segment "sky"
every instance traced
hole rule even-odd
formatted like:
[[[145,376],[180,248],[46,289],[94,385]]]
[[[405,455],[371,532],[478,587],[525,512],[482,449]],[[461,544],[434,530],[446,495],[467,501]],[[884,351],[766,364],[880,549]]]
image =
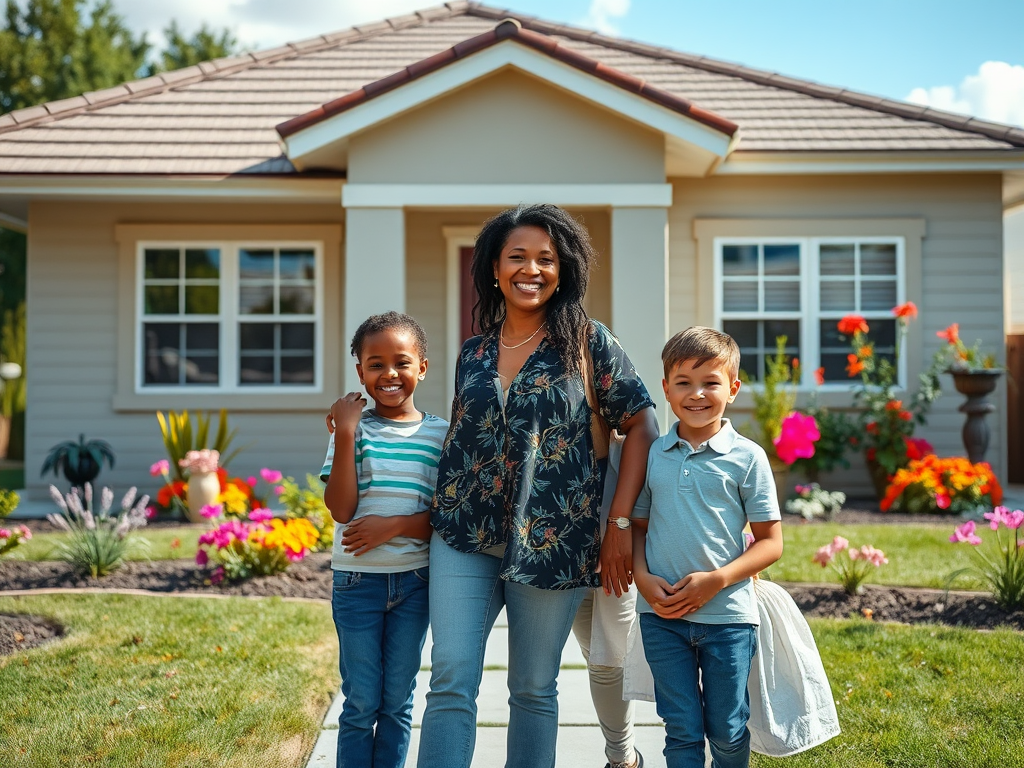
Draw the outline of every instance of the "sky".
[[[729,0],[493,0],[487,3],[554,21],[595,29],[604,33],[824,83],[1016,125],[1024,125],[1024,0]],[[172,13],[186,32],[206,23],[216,28],[229,27],[247,49],[262,49],[431,6],[431,0],[177,0],[168,4],[144,0],[114,0],[114,6],[134,29],[148,31],[151,42],[159,44]]]

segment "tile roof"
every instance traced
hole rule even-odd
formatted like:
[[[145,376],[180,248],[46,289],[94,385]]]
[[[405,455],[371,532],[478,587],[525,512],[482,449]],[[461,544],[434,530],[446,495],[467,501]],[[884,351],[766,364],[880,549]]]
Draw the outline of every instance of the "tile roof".
[[[740,125],[737,152],[846,152],[1011,150],[1024,147],[1024,130],[818,84],[693,55],[619,39],[473,3],[453,2],[424,11],[263,51],[215,61],[0,116],[0,174],[124,174],[163,175],[295,174],[295,169],[282,153],[275,126],[316,110],[480,35],[493,34],[499,21],[515,17],[531,39],[565,55],[601,63],[606,71],[618,72],[674,103]]]

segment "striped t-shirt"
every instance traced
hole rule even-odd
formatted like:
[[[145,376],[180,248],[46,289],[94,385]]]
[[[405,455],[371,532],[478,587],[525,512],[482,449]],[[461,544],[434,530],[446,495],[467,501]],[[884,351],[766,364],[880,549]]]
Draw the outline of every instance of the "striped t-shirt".
[[[387,516],[410,515],[428,510],[436,482],[438,462],[449,422],[425,412],[421,421],[397,421],[380,417],[373,408],[363,412],[355,433],[355,457],[358,487],[358,504],[353,519],[371,515]],[[428,564],[428,541],[407,537],[396,537],[359,556],[344,552],[341,542],[346,525],[336,523],[332,562],[332,568],[338,570],[385,573],[406,571],[420,568]],[[334,458],[335,445],[332,433],[320,477],[325,483],[328,479]]]

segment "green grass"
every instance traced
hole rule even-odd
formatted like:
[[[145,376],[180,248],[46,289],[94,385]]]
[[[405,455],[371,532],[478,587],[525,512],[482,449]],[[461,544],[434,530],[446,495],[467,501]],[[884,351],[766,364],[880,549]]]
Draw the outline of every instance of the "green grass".
[[[194,559],[197,549],[198,538],[205,529],[200,526],[180,526],[182,527],[141,528],[135,535],[150,541],[148,553],[135,555],[127,559],[149,559],[158,560],[182,558]],[[32,539],[22,544],[14,551],[19,558],[32,561],[57,560],[57,544],[67,538],[68,534],[58,532],[34,534]]]
[[[817,549],[830,542],[836,534],[847,538],[852,546],[872,545],[884,551],[890,563],[873,570],[866,583],[923,587],[944,588],[947,577],[956,570],[974,565],[971,545],[951,544],[948,539],[958,521],[953,520],[947,525],[902,524],[896,525],[846,525],[833,523],[808,525],[784,522],[784,553],[782,559],[767,570],[773,580],[816,583],[839,583],[831,568],[824,568],[810,560]],[[956,589],[986,589],[981,581],[971,576],[963,576],[953,584]],[[983,539],[995,534],[985,528],[979,531]]]
[[[0,760],[5,768],[139,768],[157,766],[172,768],[301,768],[310,753],[332,695],[337,688],[337,645],[328,605],[268,600],[137,597],[102,595],[61,595],[0,598],[0,613],[34,613],[53,617],[69,628],[66,639],[0,659]]]
[[[1008,630],[981,632],[965,629],[879,624],[861,620],[817,620],[810,621],[836,699],[842,734],[823,745],[796,756],[782,759],[754,755],[750,764],[756,768],[808,768],[826,766],[856,768],[1019,768],[1024,762],[1024,634]]]

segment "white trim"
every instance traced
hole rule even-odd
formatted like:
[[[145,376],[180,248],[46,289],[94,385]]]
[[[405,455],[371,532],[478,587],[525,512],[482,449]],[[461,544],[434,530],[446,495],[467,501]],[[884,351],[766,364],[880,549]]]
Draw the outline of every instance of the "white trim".
[[[0,195],[53,199],[76,199],[84,197],[95,199],[166,199],[193,198],[258,200],[296,202],[338,202],[344,182],[340,179],[296,179],[284,177],[269,177],[249,179],[217,177],[206,179],[193,179],[146,177],[135,179],[124,177],[57,176],[53,177],[0,175]]]
[[[473,247],[480,227],[462,226],[443,226],[442,232],[446,242],[446,282],[447,286],[446,299],[446,392],[448,413],[455,396],[455,371],[457,359],[461,349],[460,335],[461,319],[461,269],[460,250],[464,247]]]
[[[324,388],[324,245],[322,241],[300,240],[245,240],[217,241],[180,239],[176,240],[140,240],[136,242],[133,362],[133,395],[164,395],[313,394],[322,393]],[[245,248],[278,250],[293,248],[312,249],[315,257],[316,277],[314,284],[315,312],[310,316],[296,316],[296,321],[314,323],[314,382],[310,385],[242,385],[238,383],[239,330],[238,291],[240,285],[239,252]],[[144,315],[145,250],[157,248],[179,249],[196,248],[216,249],[220,252],[219,311],[217,317],[179,315],[162,317]],[[144,357],[142,353],[142,327],[145,322],[186,322],[189,317],[201,322],[216,322],[219,326],[219,384],[215,386],[190,385],[164,386],[145,386],[144,381]],[[265,315],[266,322],[281,322],[282,315]]]
[[[492,46],[301,130],[283,139],[285,154],[300,168],[303,158],[333,144],[346,142],[350,136],[445,95],[506,67],[514,67],[612,112],[704,150],[708,166],[731,150],[734,139],[720,131],[529,48],[509,39]]]
[[[672,206],[672,184],[389,184],[347,183],[342,190],[342,205],[347,208],[442,207],[485,207],[512,206],[522,203],[550,202],[564,206],[610,206],[622,208],[666,208]]]
[[[0,213],[0,226],[24,234],[26,234],[28,230],[28,222],[20,218],[4,213]]]
[[[843,153],[781,152],[777,153],[745,152],[741,150],[732,153],[714,170],[713,175],[790,175],[859,174],[962,172],[995,172],[1024,170],[1024,151],[1011,149],[984,154],[974,152],[966,154],[953,150],[939,154],[871,153],[851,151]]]

